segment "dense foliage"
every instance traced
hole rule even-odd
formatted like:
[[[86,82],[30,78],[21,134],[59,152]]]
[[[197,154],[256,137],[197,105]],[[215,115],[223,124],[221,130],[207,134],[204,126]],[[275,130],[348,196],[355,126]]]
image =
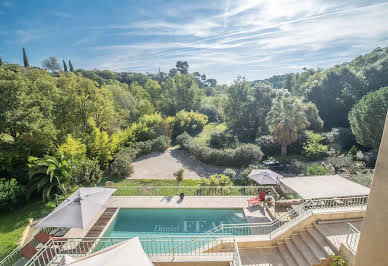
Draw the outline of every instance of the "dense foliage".
[[[388,87],[384,87],[376,91],[370,93],[361,98],[361,100],[356,104],[355,104],[349,114],[349,119],[352,131],[355,136],[356,136],[357,142],[365,146],[378,149],[385,122],[385,117],[387,113],[388,105]]]
[[[223,166],[245,166],[250,164],[256,162],[262,158],[262,153],[260,149],[257,145],[252,144],[248,144],[242,145],[235,149],[224,149],[226,150],[215,149],[208,147],[196,144],[191,136],[185,132],[177,137],[177,141],[182,147],[199,160],[206,163],[211,164]]]
[[[176,136],[179,144],[201,161],[213,164],[231,166],[243,166],[255,163],[263,157],[262,150],[267,157],[288,153],[316,159],[326,155],[328,148],[344,154],[355,144],[359,150],[355,156],[372,167],[375,157],[369,149],[376,149],[379,145],[388,99],[388,48],[377,48],[370,53],[357,57],[353,61],[325,69],[305,69],[301,72],[275,76],[263,81],[248,82],[243,78],[238,78],[229,86],[217,84],[217,80],[198,72],[191,73],[188,62],[180,61],[167,73],[162,72],[154,73],[114,72],[107,70],[94,70],[74,69],[73,65],[62,60],[63,70],[57,59],[51,57],[43,63],[49,71],[30,66],[27,55],[23,48],[24,67],[0,61],[0,176],[5,179],[4,184],[14,179],[24,194],[15,193],[16,197],[35,195],[45,199],[56,193],[64,192],[75,185],[95,185],[110,176],[123,177],[131,173],[131,163],[138,156],[154,151],[165,151]],[[199,144],[193,141],[190,135],[200,134],[209,121],[225,127],[221,132],[207,132],[206,140]],[[338,157],[345,167],[353,168],[347,158]],[[344,168],[333,163],[333,168]]]

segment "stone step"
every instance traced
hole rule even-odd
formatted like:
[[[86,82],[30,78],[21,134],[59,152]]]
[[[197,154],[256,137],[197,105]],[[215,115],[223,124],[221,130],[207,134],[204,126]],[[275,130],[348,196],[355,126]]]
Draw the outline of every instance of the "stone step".
[[[287,265],[288,266],[298,266],[294,259],[290,253],[284,242],[279,242],[278,245],[278,249],[280,254]]]
[[[320,262],[319,260],[314,254],[311,250],[306,244],[300,237],[299,234],[295,234],[291,236],[291,238],[294,243],[296,247],[300,252],[309,264],[309,265],[313,264],[317,264]]]
[[[285,242],[285,244],[289,252],[297,263],[298,266],[309,266],[309,264],[297,248],[292,240],[293,239],[286,239]]]
[[[242,264],[242,265],[249,266],[255,265],[256,266],[287,266],[279,252],[279,250],[275,247],[267,247],[265,248],[257,248],[239,249],[240,256]]]
[[[321,246],[318,245],[318,244],[311,236],[307,231],[302,231],[298,233],[300,234],[300,236],[302,239],[311,250],[318,259],[321,260],[328,259],[328,257],[326,253]]]
[[[309,226],[305,228],[310,235],[322,249],[327,255],[327,256],[331,256],[336,254],[330,246],[329,244],[323,236],[312,226]]]

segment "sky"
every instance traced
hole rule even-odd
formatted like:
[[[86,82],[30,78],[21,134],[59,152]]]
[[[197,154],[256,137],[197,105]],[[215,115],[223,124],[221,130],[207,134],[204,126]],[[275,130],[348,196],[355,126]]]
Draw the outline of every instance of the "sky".
[[[388,46],[388,1],[330,0],[203,0],[131,0],[127,1],[119,0],[112,1],[102,0],[85,1],[79,0],[54,1],[26,0],[0,0],[0,56],[5,62],[22,64],[22,46],[26,49],[31,65],[40,66],[43,59],[53,56],[61,61],[71,59],[74,68],[95,69],[107,69],[115,71],[157,72],[159,68],[164,72],[175,66],[177,60],[188,60],[190,73],[197,71],[217,80],[221,83],[229,84],[239,76],[243,76],[250,80],[264,79],[279,74],[301,71],[303,67],[324,68],[350,60],[379,46],[383,47]]]

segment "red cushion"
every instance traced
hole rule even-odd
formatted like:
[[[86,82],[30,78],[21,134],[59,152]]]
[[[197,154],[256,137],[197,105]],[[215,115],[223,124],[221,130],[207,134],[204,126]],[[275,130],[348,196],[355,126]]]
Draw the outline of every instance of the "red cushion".
[[[20,252],[25,258],[30,259],[37,253],[37,251],[31,244],[27,244],[27,245],[23,247],[23,248]]]
[[[41,231],[40,233],[35,236],[36,240],[39,242],[44,244],[48,242],[51,237],[44,231]]]

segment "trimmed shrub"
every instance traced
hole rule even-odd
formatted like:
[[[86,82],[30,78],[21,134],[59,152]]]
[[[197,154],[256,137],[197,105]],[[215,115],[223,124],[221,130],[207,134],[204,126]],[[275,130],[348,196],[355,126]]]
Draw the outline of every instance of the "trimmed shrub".
[[[19,203],[20,203],[24,200],[25,189],[14,178],[10,179],[1,178],[0,181],[0,209],[11,209]]]
[[[225,132],[212,132],[210,136],[209,146],[213,148],[222,149],[222,148],[231,147],[235,147],[239,144],[238,143],[237,137],[232,136],[232,135]]]
[[[101,170],[97,161],[87,159],[83,159],[83,160],[76,161],[76,162],[72,164],[70,171],[71,178],[71,182],[74,184],[85,186],[92,186],[97,184],[100,183],[102,176],[103,172]]]
[[[161,152],[165,152],[163,151],[167,150],[171,143],[171,139],[169,137],[165,136],[161,136],[153,140],[152,147],[152,151]]]
[[[239,166],[237,167],[248,165],[257,161],[262,158],[262,153],[260,149],[257,145],[251,144],[246,144],[241,146],[236,149],[230,149],[220,150],[196,144],[191,136],[185,132],[177,137],[177,141],[183,149],[187,150],[188,152],[199,160],[206,163],[215,165],[226,166]]]
[[[118,178],[125,178],[129,176],[134,173],[133,167],[131,164],[134,159],[136,155],[136,153],[131,149],[126,149],[116,154],[113,161],[110,166],[110,170],[113,177]]]
[[[275,156],[280,154],[280,146],[278,142],[270,135],[265,135],[256,139],[256,143],[261,149],[265,156],[269,157],[271,156]]]
[[[229,177],[227,175],[221,174],[215,174],[210,176],[208,177],[210,178],[201,178],[200,183],[201,186],[233,186],[233,184]]]

